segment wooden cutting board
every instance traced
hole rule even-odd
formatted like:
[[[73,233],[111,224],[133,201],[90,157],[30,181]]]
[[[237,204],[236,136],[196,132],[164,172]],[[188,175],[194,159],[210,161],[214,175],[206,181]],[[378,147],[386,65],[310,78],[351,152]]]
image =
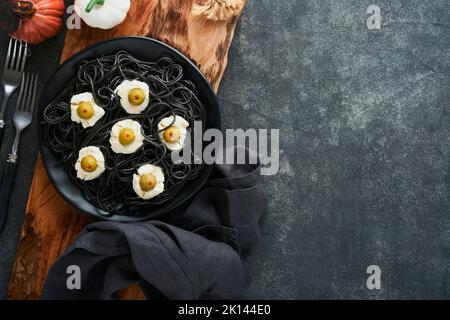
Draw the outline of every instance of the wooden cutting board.
[[[220,0],[131,0],[132,4],[126,20],[115,28],[107,31],[90,28],[83,23],[80,30],[71,30],[67,31],[61,62],[85,47],[98,41],[124,35],[133,35],[148,36],[166,42],[181,51],[196,63],[209,80],[216,92],[227,63],[228,50],[232,40],[237,20],[247,0],[231,0],[237,7],[232,10],[213,11],[228,1]],[[85,216],[81,215],[61,198],[49,181],[40,156],[39,155],[26,210],[25,219],[20,238],[20,242],[9,286],[9,299],[39,299],[49,268],[91,220]],[[136,285],[119,293],[120,299],[140,299],[144,296]],[[227,18],[221,14],[235,12]]]

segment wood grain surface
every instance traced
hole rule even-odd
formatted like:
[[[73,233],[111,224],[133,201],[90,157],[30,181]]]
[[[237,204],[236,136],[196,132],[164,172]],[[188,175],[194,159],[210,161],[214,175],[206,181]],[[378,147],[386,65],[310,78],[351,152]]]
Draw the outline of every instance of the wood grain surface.
[[[181,51],[197,64],[209,80],[216,92],[227,64],[228,50],[232,40],[237,20],[246,0],[231,0],[235,8],[227,8],[226,5],[230,5],[230,1],[218,0],[133,0],[128,16],[123,23],[111,30],[102,30],[90,28],[83,23],[80,30],[69,30],[66,35],[65,45],[61,59],[62,62],[75,53],[89,45],[101,40],[124,35],[148,36],[166,42]],[[9,299],[39,299],[48,270],[91,219],[79,214],[60,197],[48,179],[40,155],[36,167],[26,211],[20,242],[9,286]],[[118,293],[120,299],[143,299],[143,294],[136,285]],[[203,10],[198,10],[200,6],[205,6]]]

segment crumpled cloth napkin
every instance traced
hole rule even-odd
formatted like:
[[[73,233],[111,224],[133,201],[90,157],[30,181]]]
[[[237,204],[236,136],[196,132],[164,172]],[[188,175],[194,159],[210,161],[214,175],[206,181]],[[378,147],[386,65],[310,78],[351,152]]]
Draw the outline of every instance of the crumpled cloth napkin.
[[[191,202],[161,221],[149,221],[134,223],[98,222],[88,225],[74,242],[52,267],[47,277],[41,299],[115,299],[115,292],[138,282],[148,299],[229,299],[238,298],[244,289],[247,276],[246,267],[260,240],[260,219],[267,206],[267,200],[261,182],[259,165],[215,165],[213,173],[207,183],[194,197]],[[71,264],[79,267],[79,280],[80,288],[69,289],[67,283],[70,273],[66,272]]]

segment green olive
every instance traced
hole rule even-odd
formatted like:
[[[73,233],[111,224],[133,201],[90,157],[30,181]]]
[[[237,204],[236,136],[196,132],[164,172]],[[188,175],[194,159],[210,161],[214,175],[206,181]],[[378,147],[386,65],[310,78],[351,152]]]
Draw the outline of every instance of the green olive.
[[[138,89],[140,88],[136,88],[129,91],[128,98],[130,104],[134,106],[138,106],[142,104],[143,103],[145,99],[145,95],[143,91],[144,90]]]
[[[180,139],[181,133],[180,131],[177,127],[173,126],[172,126],[164,130],[163,136],[164,140],[169,143],[174,143],[179,141]]]
[[[125,128],[121,130],[119,134],[119,140],[122,145],[128,145],[134,142],[135,140],[135,135],[133,130],[128,128]]]
[[[77,110],[77,112],[80,118],[85,119],[90,119],[94,114],[94,108],[91,102],[81,102],[78,107]]]
[[[97,168],[97,162],[94,156],[89,155],[84,157],[83,157],[81,161],[81,166],[84,171],[88,172],[92,172],[96,170]]]
[[[141,176],[139,181],[141,189],[146,192],[147,192],[154,189],[157,183],[156,177],[152,174],[145,174]]]

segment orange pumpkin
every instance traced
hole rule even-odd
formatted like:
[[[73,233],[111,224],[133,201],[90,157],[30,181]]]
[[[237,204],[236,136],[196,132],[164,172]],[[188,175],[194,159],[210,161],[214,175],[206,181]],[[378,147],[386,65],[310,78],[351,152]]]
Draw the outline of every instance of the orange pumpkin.
[[[62,18],[65,13],[65,5],[64,0],[39,0],[19,1],[13,0],[12,3],[14,13],[21,19],[20,24],[18,29],[10,35],[14,37],[32,44],[38,44],[49,38],[55,36],[60,30],[63,22]]]

